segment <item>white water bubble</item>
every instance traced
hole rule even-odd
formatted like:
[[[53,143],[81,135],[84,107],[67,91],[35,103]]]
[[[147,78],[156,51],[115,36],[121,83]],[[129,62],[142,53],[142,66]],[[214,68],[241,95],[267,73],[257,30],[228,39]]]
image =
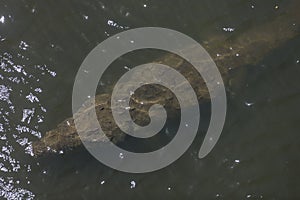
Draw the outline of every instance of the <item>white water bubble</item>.
[[[0,21],[3,25],[5,22],[5,17],[3,16],[1,16]]]
[[[245,105],[248,107],[250,107],[254,105],[254,103],[252,102],[245,102]]]
[[[229,27],[223,27],[223,31],[228,32],[232,32],[236,29]]]
[[[132,189],[136,187],[136,182],[135,181],[131,181],[130,184],[130,188]]]
[[[19,45],[19,48],[23,50],[27,50],[29,46],[25,41],[21,41]]]
[[[128,70],[129,72],[130,68],[126,66],[125,66],[124,65],[124,69]]]
[[[119,156],[119,158],[123,159],[124,158],[124,154],[122,153],[120,153]]]

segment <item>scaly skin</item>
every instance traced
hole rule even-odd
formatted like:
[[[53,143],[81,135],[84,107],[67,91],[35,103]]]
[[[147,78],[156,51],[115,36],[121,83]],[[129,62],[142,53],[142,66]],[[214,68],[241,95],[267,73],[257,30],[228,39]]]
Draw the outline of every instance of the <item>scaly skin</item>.
[[[299,34],[296,27],[292,27],[292,23],[300,22],[300,18],[297,10],[298,6],[294,4],[300,4],[295,1],[287,14],[278,17],[273,21],[255,28],[254,30],[249,30],[232,39],[227,39],[222,36],[213,38],[202,44],[214,60],[219,69],[226,87],[230,87],[231,80],[235,78],[231,76],[230,70],[239,67],[250,64],[255,64],[261,60],[264,56],[274,49],[280,46],[290,39],[295,38]],[[86,106],[83,108],[79,109],[78,113],[84,123],[82,128],[86,133],[84,137],[80,139],[76,131],[73,118],[68,118],[61,123],[54,129],[47,132],[42,139],[33,143],[33,151],[36,156],[42,155],[51,152],[57,152],[61,150],[69,150],[77,147],[82,144],[81,139],[92,142],[106,142],[106,137],[94,137],[93,135],[97,130],[88,130],[89,117],[89,113],[93,107]],[[161,104],[170,112],[180,109],[177,99],[173,95],[169,90],[158,85],[140,87],[131,98],[130,109],[133,121],[141,125],[145,125],[150,122],[147,113],[149,107],[154,104]],[[200,103],[209,101],[210,97],[205,83],[194,68],[187,62],[178,56],[171,54],[166,55],[154,61],[154,62],[168,65],[179,71],[190,83],[193,87]],[[103,130],[108,138],[114,142],[122,141],[124,136],[114,121],[112,115],[110,105],[110,94],[100,94],[95,96],[95,108],[97,116]],[[183,50],[193,54],[193,46]],[[85,128],[84,124],[88,125]]]

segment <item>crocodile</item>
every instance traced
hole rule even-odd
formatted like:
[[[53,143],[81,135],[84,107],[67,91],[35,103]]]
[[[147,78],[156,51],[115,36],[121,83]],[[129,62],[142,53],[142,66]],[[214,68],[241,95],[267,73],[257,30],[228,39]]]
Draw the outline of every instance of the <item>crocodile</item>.
[[[278,16],[272,21],[241,33],[234,37],[227,38],[223,35],[212,37],[208,40],[201,43],[217,65],[226,87],[230,90],[234,85],[238,78],[233,70],[246,65],[254,65],[258,63],[269,53],[283,44],[299,35],[297,24],[300,18],[296,6],[292,4],[292,8],[288,9],[286,13]],[[34,155],[37,156],[44,155],[49,153],[70,150],[78,147],[82,145],[82,140],[97,142],[106,142],[108,139],[116,143],[124,140],[125,136],[115,122],[112,115],[110,98],[112,94],[105,93],[95,95],[95,107],[87,106],[79,109],[76,115],[81,117],[83,123],[88,125],[81,128],[86,131],[86,137],[80,138],[76,130],[73,117],[68,118],[59,124],[54,129],[47,132],[40,140],[33,142],[32,146]],[[148,124],[150,119],[148,115],[149,108],[154,104],[159,104],[165,107],[170,113],[180,109],[179,103],[170,90],[159,85],[147,85],[140,88],[131,96],[130,105],[130,113],[133,121],[140,125],[144,125]],[[204,81],[190,63],[175,54],[167,53],[153,62],[167,65],[172,67],[184,76],[192,86],[200,103],[209,102],[211,98]],[[93,130],[88,130],[89,116],[89,112],[95,108],[98,120],[106,136],[93,138],[92,134]],[[182,50],[192,54],[194,47],[189,47]]]

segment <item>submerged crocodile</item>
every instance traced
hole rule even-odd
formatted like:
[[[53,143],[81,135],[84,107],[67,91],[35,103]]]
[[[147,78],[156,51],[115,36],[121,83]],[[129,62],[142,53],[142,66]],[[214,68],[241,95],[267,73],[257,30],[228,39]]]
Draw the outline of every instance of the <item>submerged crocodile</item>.
[[[248,30],[234,38],[226,38],[223,36],[218,36],[203,43],[202,44],[213,59],[217,66],[222,76],[225,86],[230,89],[238,79],[232,72],[232,69],[251,64],[256,64],[265,56],[274,49],[282,45],[289,40],[299,35],[297,28],[294,23],[300,22],[300,15],[297,11],[297,5],[294,9],[289,9],[287,14],[278,17],[271,22],[257,27],[253,30]],[[100,137],[94,138],[88,133],[94,131],[83,126],[82,128],[87,133],[85,138],[80,138],[76,130],[73,117],[71,117],[63,121],[54,129],[47,132],[40,140],[33,143],[33,151],[35,155],[42,155],[51,152],[58,152],[61,150],[67,150],[75,148],[82,145],[81,139],[96,142],[105,142],[108,138],[115,143],[124,140],[124,135],[115,122],[112,115],[110,98],[111,94],[99,94],[95,96],[95,110],[100,124],[107,137]],[[170,112],[180,109],[178,102],[171,91],[159,85],[147,85],[139,89],[131,96],[130,109],[130,113],[133,121],[140,125],[145,125],[149,123],[148,109],[154,104],[161,104]],[[207,102],[211,99],[204,81],[190,64],[179,56],[172,54],[167,54],[152,62],[168,65],[172,67],[182,74],[189,82],[193,87],[199,101],[199,103]],[[84,123],[89,124],[89,111],[94,108],[87,106],[78,110],[78,113]],[[183,50],[189,52],[193,53],[193,46]]]

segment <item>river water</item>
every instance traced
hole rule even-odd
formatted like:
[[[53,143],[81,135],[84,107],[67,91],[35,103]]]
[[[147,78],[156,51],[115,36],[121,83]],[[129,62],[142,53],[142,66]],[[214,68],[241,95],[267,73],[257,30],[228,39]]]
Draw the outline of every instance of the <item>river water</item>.
[[[167,1],[151,0],[129,0],[125,2],[113,0],[58,1],[0,0],[0,199],[151,199],[155,198],[168,199],[299,199],[300,154],[300,114],[299,110],[300,94],[300,37],[295,37],[269,52],[257,63],[245,67],[246,75],[239,82],[235,93],[228,92],[228,111],[224,129],[220,139],[212,152],[203,159],[198,159],[198,152],[205,130],[200,128],[195,142],[181,158],[166,168],[147,174],[127,174],[110,169],[97,161],[83,147],[64,153],[38,158],[32,156],[31,142],[38,139],[64,119],[72,115],[71,101],[72,89],[76,73],[86,55],[98,44],[110,36],[128,29],[149,26],[165,27],[183,32],[203,44],[211,35],[236,36],[263,23],[270,23],[274,17],[287,13],[287,5],[294,1],[254,0],[193,0],[189,1],[177,0]],[[113,82],[116,76],[126,72],[126,68],[115,67],[102,79],[100,85],[103,91]],[[136,61],[131,57],[125,61],[126,66],[133,67]],[[150,59],[152,55],[140,55],[138,59]],[[209,109],[209,105],[202,105],[204,111]],[[291,29],[298,24],[290,23]]]

